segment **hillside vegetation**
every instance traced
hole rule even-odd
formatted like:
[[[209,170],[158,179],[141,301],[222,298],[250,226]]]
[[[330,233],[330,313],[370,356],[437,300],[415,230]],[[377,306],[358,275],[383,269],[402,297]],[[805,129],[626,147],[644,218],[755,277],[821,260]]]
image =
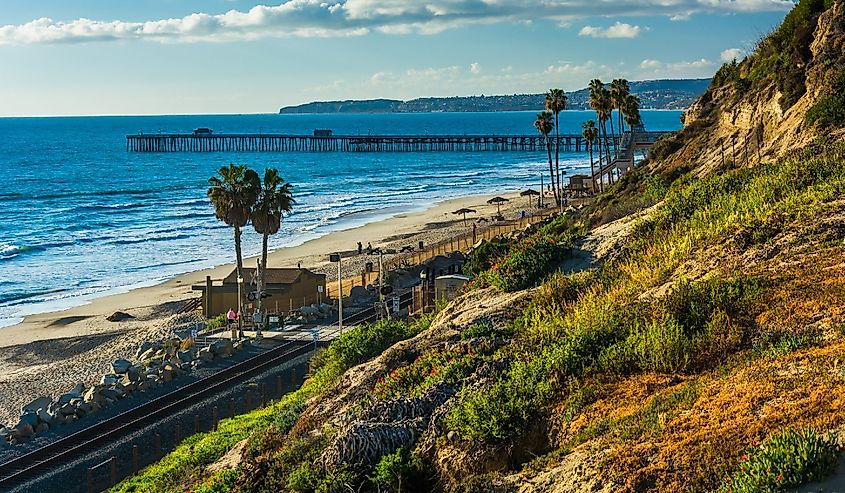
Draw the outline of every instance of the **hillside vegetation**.
[[[843,69],[841,44],[845,14],[842,2],[802,1],[745,62],[726,65],[688,115],[685,130],[660,144],[651,158],[582,211],[552,219],[514,240],[501,239],[474,250],[467,267],[476,277],[464,295],[414,323],[384,322],[350,332],[317,358],[305,386],[271,407],[224,423],[220,432],[193,436],[160,463],[118,486],[116,491],[471,492],[776,492],[829,477],[839,462],[845,424],[845,143],[826,115],[840,111],[837,73]],[[716,145],[726,136],[756,134],[744,125],[762,114],[767,124],[758,159],[723,161]],[[576,259],[592,256],[594,268],[582,272]]]
[[[324,113],[388,113],[455,112],[531,111],[544,107],[544,94],[515,94],[513,95],[489,95],[453,97],[435,97],[419,98],[405,101],[386,99],[334,101],[319,101],[281,108],[279,114]],[[630,83],[630,89],[640,97],[643,108],[660,109],[686,109],[707,87],[710,79],[686,79],[672,80],[663,80],[635,81]],[[574,110],[590,110],[588,89],[581,89],[568,94],[569,102],[568,108]]]

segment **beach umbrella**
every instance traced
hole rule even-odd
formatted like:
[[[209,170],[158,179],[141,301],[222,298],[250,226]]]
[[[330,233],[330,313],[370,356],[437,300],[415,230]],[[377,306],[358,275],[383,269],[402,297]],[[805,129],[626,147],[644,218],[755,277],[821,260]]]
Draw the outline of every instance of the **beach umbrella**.
[[[529,205],[530,208],[531,206],[532,201],[531,197],[540,195],[540,192],[537,191],[532,189],[527,189],[529,190],[521,191],[520,196],[528,197]]]
[[[510,202],[509,201],[509,200],[505,198],[498,196],[487,201],[488,204],[496,204],[497,206],[497,215],[501,215],[500,211],[500,207],[502,203]]]
[[[451,213],[457,215],[462,215],[463,217],[464,226],[466,226],[466,214],[471,213],[475,213],[476,211],[472,209],[466,208],[462,208],[458,210]]]

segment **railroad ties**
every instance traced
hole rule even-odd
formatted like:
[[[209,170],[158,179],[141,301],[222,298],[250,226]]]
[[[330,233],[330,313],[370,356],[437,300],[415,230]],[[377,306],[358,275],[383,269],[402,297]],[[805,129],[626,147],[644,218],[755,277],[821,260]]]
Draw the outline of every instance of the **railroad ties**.
[[[546,152],[546,141],[539,135],[417,135],[320,136],[272,134],[135,134],[126,136],[126,152],[176,153],[180,152],[383,152]],[[560,150],[566,152],[587,152],[583,137],[574,135],[559,135]]]

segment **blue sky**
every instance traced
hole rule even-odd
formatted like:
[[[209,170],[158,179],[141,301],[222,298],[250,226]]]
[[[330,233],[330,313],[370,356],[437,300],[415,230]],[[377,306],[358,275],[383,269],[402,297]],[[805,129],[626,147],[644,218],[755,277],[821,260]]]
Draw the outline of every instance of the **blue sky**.
[[[236,113],[274,112],[281,106],[315,100],[386,97],[404,99],[417,97],[538,92],[555,86],[574,91],[593,78],[626,77],[631,80],[710,76],[723,61],[742,54],[781,21],[792,4],[789,0],[300,0],[264,4],[243,0],[4,0],[0,16],[0,116],[37,115]]]

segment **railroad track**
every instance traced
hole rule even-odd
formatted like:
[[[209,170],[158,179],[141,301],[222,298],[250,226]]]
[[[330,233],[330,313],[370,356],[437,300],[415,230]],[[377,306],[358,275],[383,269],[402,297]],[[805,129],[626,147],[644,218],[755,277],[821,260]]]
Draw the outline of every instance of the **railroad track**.
[[[115,416],[96,423],[88,427],[0,465],[0,490],[6,491],[24,484],[39,477],[42,471],[53,470],[55,465],[68,463],[120,438],[144,428],[187,408],[203,399],[228,389],[283,362],[305,354],[314,349],[313,343],[296,342],[286,343],[222,370],[211,376],[191,383]]]
[[[186,385],[115,416],[98,422],[88,427],[4,463],[0,464],[0,490],[7,491],[40,477],[42,472],[55,469],[56,465],[66,464],[85,456],[101,447],[186,409],[202,400],[231,388],[247,379],[260,374],[284,362],[303,355],[314,349],[314,342],[290,341],[218,372],[213,375]],[[370,308],[349,317],[347,327],[376,320],[376,309]],[[400,304],[405,307],[412,302],[412,293],[406,293],[400,296]],[[335,328],[330,334],[338,332]]]

